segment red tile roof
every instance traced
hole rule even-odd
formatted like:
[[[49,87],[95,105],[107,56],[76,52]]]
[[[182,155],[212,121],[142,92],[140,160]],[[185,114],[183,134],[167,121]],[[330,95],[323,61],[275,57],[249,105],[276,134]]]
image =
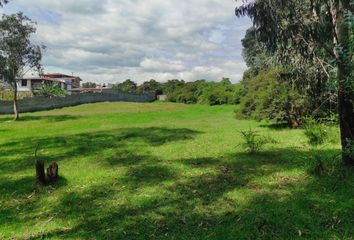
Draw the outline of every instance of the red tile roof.
[[[74,88],[76,89],[72,89],[72,91],[99,91],[108,90],[112,90],[112,88]]]
[[[82,81],[82,79],[81,78],[77,76],[73,76],[60,73],[49,73],[41,75],[45,77],[58,78],[69,78],[75,80]]]

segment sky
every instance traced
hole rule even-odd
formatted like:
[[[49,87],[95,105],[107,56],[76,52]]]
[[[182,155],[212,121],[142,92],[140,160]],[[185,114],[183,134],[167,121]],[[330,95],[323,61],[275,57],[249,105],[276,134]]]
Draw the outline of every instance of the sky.
[[[85,81],[92,81],[100,83],[115,83],[130,79],[139,83],[153,79],[163,82],[172,79],[182,79],[186,81],[193,81],[199,79],[205,79],[211,81],[217,81],[227,76],[234,82],[240,81],[246,66],[242,58],[242,49],[241,40],[244,36],[246,31],[251,25],[251,21],[247,18],[237,18],[234,13],[235,6],[241,4],[231,0],[76,0],[11,0],[0,12],[8,14],[21,11],[37,23],[37,32],[33,39],[35,43],[45,45],[43,64],[45,72],[57,72],[78,75]]]

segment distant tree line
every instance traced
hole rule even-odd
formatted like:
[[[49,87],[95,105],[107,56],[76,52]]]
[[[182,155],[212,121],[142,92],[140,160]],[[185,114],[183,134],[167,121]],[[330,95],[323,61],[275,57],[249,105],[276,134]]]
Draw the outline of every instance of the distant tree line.
[[[129,79],[121,83],[113,85],[113,89],[130,93],[152,93],[156,95],[166,95],[168,101],[180,103],[192,104],[196,104],[196,103],[213,105],[232,104],[237,104],[240,100],[241,84],[233,84],[228,78],[224,78],[219,82],[212,82],[204,80],[199,80],[192,82],[186,82],[183,80],[168,80],[167,82],[161,83],[154,80],[147,81],[139,85],[131,80]]]

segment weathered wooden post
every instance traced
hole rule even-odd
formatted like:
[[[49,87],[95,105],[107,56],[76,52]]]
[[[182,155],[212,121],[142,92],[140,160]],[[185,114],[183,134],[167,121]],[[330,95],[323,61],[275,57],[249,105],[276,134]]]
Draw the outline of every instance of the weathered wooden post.
[[[47,169],[47,175],[48,177],[50,182],[55,182],[58,178],[58,165],[55,161],[54,163],[50,164],[48,168]]]
[[[37,150],[38,152],[39,145],[38,145],[35,150],[34,155],[36,162],[36,176],[37,184],[41,186],[45,186],[47,182],[46,183],[45,169],[45,165],[43,160],[38,160],[37,157]],[[47,173],[48,181],[49,183],[54,182],[56,182],[58,178],[58,165],[56,162],[52,162],[47,169]]]
[[[41,186],[45,186],[46,183],[45,178],[44,161],[40,160],[36,160],[36,174],[37,184]]]

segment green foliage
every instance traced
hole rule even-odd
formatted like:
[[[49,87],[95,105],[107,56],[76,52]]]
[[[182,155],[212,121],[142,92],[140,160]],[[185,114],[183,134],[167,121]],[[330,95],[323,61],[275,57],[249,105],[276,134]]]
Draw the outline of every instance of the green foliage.
[[[174,79],[173,80],[169,80],[165,83],[162,84],[163,95],[164,94],[166,95],[173,99],[175,98],[171,97],[170,96],[174,94],[177,90],[183,88],[185,84],[186,83],[182,80]]]
[[[267,119],[270,120],[275,120],[281,122],[285,121],[290,125],[288,126],[297,127],[302,123],[303,116],[307,114],[309,110],[307,107],[306,94],[302,94],[287,82],[282,80],[282,71],[278,69],[273,69],[266,72],[260,73],[254,77],[246,73],[242,82],[241,81],[242,86],[240,103],[240,107],[236,109],[236,116],[240,118],[249,118],[257,120]]]
[[[285,116],[290,125],[300,125],[304,115],[311,115],[317,118],[327,116],[337,110],[337,86],[333,58],[333,52],[328,53],[328,49],[333,50],[333,38],[329,19],[326,15],[327,9],[325,3],[317,2],[303,1],[301,5],[295,0],[286,1],[272,0],[254,4],[246,4],[236,9],[236,15],[242,15],[246,14],[253,17],[254,26],[248,30],[242,42],[244,59],[250,68],[245,74],[244,78],[251,79],[280,67],[282,69],[281,74],[277,79],[277,86],[269,86],[275,91],[280,90],[280,96],[276,104],[282,109],[287,108],[288,110]],[[256,114],[258,119],[275,119],[264,114]],[[281,121],[284,117],[284,113],[276,116]],[[306,38],[301,40],[291,36],[302,36]],[[262,85],[275,83],[267,81]],[[319,19],[314,19],[314,13]],[[273,8],[278,5],[283,7]],[[310,31],[316,29],[315,33]],[[269,111],[274,112],[271,107]],[[260,81],[264,81],[261,76]],[[310,9],[311,13],[307,14]],[[283,112],[275,110],[279,113]]]
[[[309,144],[313,146],[317,146],[322,144],[326,142],[328,138],[328,133],[326,125],[323,123],[321,123],[314,119],[310,117],[309,117],[305,119],[306,124],[305,127],[305,134],[308,139]]]
[[[131,80],[129,79],[128,79],[122,83],[117,84],[112,87],[115,91],[116,90],[123,92],[132,93],[136,93],[137,89],[137,84]]]
[[[172,85],[174,87],[169,87],[169,89],[174,89],[166,92],[169,101],[185,103],[189,104],[193,104],[197,103],[210,105],[237,104],[240,102],[241,87],[240,84],[232,84],[228,78],[224,78],[219,82],[209,82],[205,80],[198,80],[194,82],[190,82],[186,83],[182,82],[173,82],[174,86],[171,82],[166,83],[170,86]]]
[[[32,41],[32,36],[36,31],[35,23],[29,18],[24,15],[21,12],[19,13],[9,15],[3,14],[0,23],[0,76],[4,77],[4,80],[10,84],[13,90],[14,102],[14,119],[17,120],[19,119],[17,104],[17,79],[21,78],[24,73],[32,69],[40,72],[42,68],[41,63],[43,46],[36,45]]]
[[[242,86],[239,84],[232,84],[229,78],[224,78],[219,82],[209,82],[205,80],[199,80],[192,82],[186,82],[182,80],[173,79],[164,83],[160,83],[152,79],[143,83],[139,86],[131,80],[127,80],[122,83],[114,85],[113,89],[119,90],[124,92],[139,93],[141,94],[146,93],[152,93],[158,95],[162,94],[167,96],[167,100],[171,102],[190,104],[197,104],[197,103],[210,105],[239,104]]]
[[[254,44],[249,40],[248,50],[251,54],[259,56],[261,54],[254,51],[255,46],[264,46],[269,56],[275,56],[278,63],[289,72],[289,82],[295,83],[296,89],[307,93],[306,100],[308,104],[306,110],[310,110],[312,116],[318,118],[330,114],[338,109],[341,131],[341,143],[344,154],[346,150],[346,138],[353,142],[354,130],[354,91],[353,36],[353,1],[349,0],[334,1],[330,0],[316,1],[305,0],[301,1],[295,0],[279,0],[255,1],[245,0],[241,6],[237,7],[235,12],[238,17],[248,15],[252,20],[256,37],[248,36],[250,40],[255,40],[259,44]],[[348,165],[354,165],[354,159],[343,154],[343,159]],[[312,137],[321,135],[320,129],[313,129]],[[313,141],[322,141],[314,138]],[[332,80],[335,73],[335,81]]]
[[[33,44],[30,40],[32,35],[36,32],[35,23],[30,19],[21,13],[9,15],[3,14],[0,23],[0,75],[4,76],[5,80],[11,84],[16,89],[16,79],[20,77],[25,68],[35,69],[40,71],[41,67],[40,60],[41,62],[42,54],[41,50],[45,47]]]
[[[46,97],[65,97],[66,95],[65,89],[64,91],[59,84],[44,84],[40,90],[39,89],[38,95]]]
[[[246,131],[241,131],[244,141],[243,146],[246,152],[251,154],[258,153],[267,142],[267,140],[262,136],[257,133],[257,132],[250,129]]]
[[[12,101],[14,97],[14,93],[11,91],[2,91],[0,88],[0,100],[3,101]],[[18,92],[17,95],[17,99],[22,100],[20,99],[29,98],[33,97],[33,93],[31,92],[27,92],[28,91],[24,92]]]
[[[328,156],[316,151],[317,150],[311,150],[313,151],[312,156],[309,156],[307,166],[308,164],[308,172],[318,177],[330,177],[334,178],[336,174],[338,176],[344,172],[342,168],[342,163],[339,158],[338,155],[332,155]]]
[[[149,80],[151,81],[147,81],[142,84],[137,88],[137,92],[140,93],[151,93],[161,95],[163,91],[162,92],[162,87],[161,83],[160,83],[153,79]]]

